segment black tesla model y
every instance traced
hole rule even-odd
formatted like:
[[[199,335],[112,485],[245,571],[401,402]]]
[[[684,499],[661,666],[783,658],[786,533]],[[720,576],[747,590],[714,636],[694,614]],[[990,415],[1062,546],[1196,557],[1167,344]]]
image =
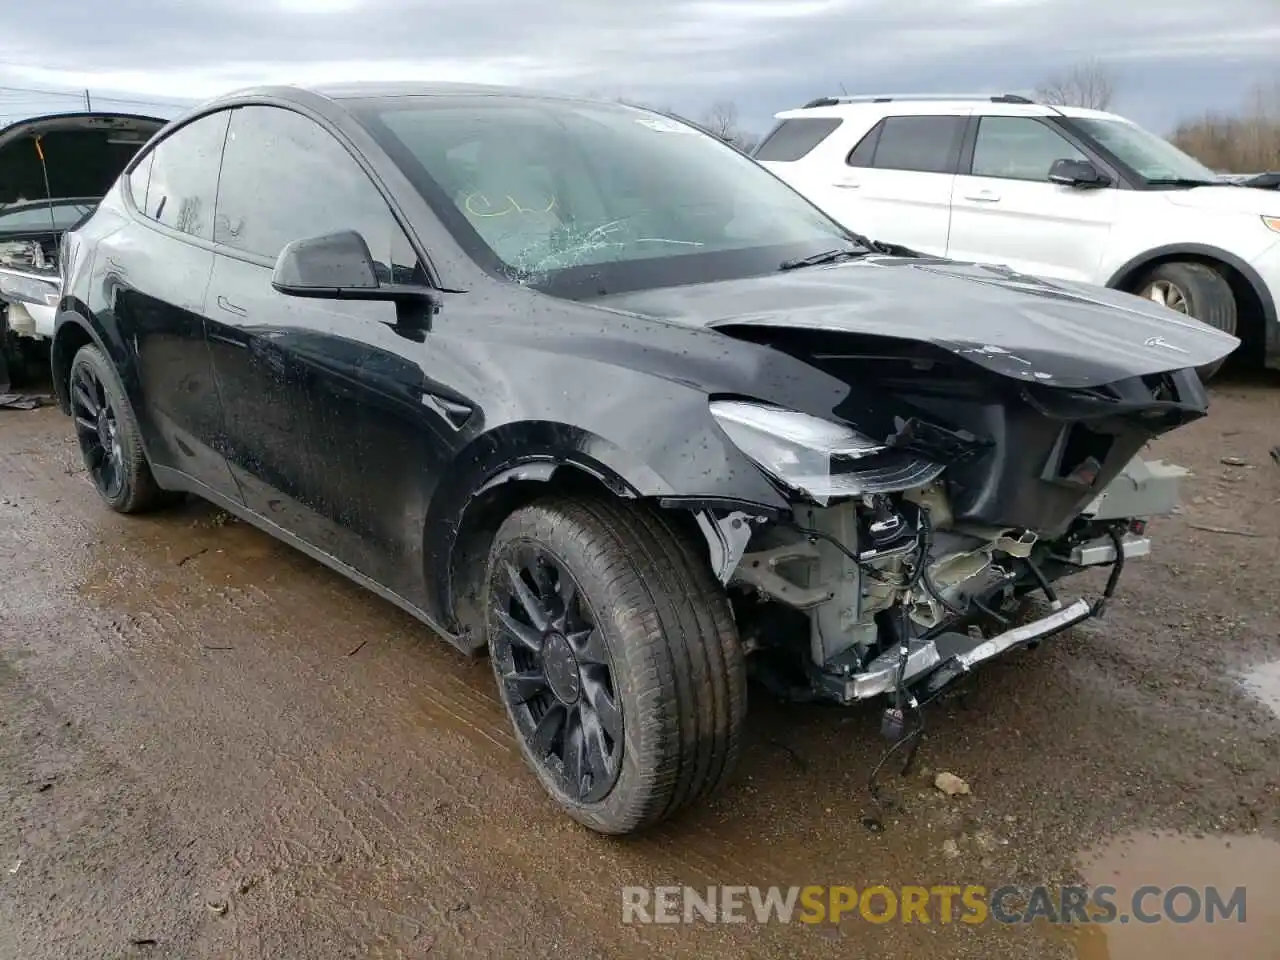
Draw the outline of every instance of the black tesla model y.
[[[465,652],[488,652],[518,743],[544,787],[568,813],[599,832],[626,833],[657,821],[722,784],[740,751],[748,666],[777,693],[844,703],[883,698],[887,733],[909,737],[912,712],[978,663],[1101,614],[1126,559],[1148,552],[1146,518],[1171,509],[1179,471],[1136,457],[1150,438],[1204,415],[1208,400],[1194,369],[1229,354],[1236,339],[1135,297],[921,255],[844,229],[743,153],[682,121],[630,106],[503,89],[443,85],[357,86],[327,89],[261,88],[214,99],[164,127],[139,151],[93,213],[63,238],[53,377],[98,492],[111,509],[132,514],[192,494],[214,502],[400,605]],[[1101,598],[1059,601],[1054,583],[1100,565],[1113,571]],[[1010,612],[1039,591],[1049,611],[1026,623]]]

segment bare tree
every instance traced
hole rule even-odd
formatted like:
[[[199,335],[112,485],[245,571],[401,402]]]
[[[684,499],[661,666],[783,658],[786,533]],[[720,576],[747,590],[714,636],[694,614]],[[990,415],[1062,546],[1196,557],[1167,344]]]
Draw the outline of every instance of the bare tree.
[[[1049,104],[1064,106],[1074,106],[1102,110],[1108,109],[1114,100],[1116,88],[1116,79],[1112,70],[1097,58],[1074,65],[1063,72],[1049,78],[1036,89],[1037,99]]]
[[[720,100],[712,104],[702,115],[701,125],[721,139],[732,142],[737,132],[738,116],[738,110],[734,101]]]

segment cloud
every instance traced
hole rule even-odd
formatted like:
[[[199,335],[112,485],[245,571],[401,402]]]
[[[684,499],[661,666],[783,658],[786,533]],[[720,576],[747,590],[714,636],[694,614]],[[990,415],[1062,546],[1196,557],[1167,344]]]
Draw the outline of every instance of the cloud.
[[[735,99],[744,120],[761,126],[772,113],[824,92],[891,90],[1027,90],[1051,71],[1086,57],[1104,58],[1120,75],[1120,103],[1159,120],[1239,101],[1249,84],[1269,78],[1280,45],[1280,4],[1275,0],[1133,0],[895,0],[546,0],[538,5],[498,0],[196,0],[170,5],[148,0],[112,0],[109,37],[101,17],[85,15],[83,0],[47,0],[7,9],[0,47],[0,87],[56,88],[143,99],[201,98],[254,83],[370,79],[433,79],[512,83],[623,94],[691,111],[717,99]],[[19,112],[34,95],[0,89],[0,116]]]

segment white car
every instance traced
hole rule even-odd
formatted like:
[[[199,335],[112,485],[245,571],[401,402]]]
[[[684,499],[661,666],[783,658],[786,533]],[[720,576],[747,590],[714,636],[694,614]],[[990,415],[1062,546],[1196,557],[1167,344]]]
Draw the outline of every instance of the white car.
[[[951,97],[887,96],[826,97],[778,114],[775,127],[753,152],[756,159],[851,230],[873,239],[956,260],[1003,265],[1028,275],[1102,285],[1149,298],[1242,338],[1241,352],[1280,368],[1280,189],[1230,184],[1164,139],[1115,114],[1087,109],[1046,106],[1016,95]]]

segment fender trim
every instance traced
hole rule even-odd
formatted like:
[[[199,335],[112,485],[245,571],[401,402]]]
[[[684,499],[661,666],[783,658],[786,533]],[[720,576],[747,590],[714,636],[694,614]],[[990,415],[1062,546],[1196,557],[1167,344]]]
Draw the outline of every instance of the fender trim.
[[[93,324],[79,313],[71,310],[59,310],[55,316],[53,335],[50,339],[50,365],[52,373],[56,360],[60,333],[66,325],[71,324],[83,331],[94,345],[108,357],[112,356]],[[64,414],[70,415],[70,399],[67,393],[67,386],[61,377],[54,376],[53,388],[59,407]],[[68,357],[64,359],[69,368],[72,358]]]

